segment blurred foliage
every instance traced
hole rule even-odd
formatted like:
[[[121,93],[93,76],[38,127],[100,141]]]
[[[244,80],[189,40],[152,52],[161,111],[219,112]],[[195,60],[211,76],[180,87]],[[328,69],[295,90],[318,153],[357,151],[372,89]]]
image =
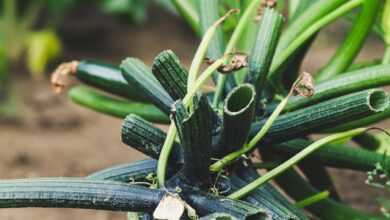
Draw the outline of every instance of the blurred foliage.
[[[26,58],[27,60],[27,66],[35,78],[41,77],[46,67],[51,59],[56,57],[60,54],[61,50],[61,45],[60,41],[53,30],[45,30],[41,31],[32,32],[28,38]]]

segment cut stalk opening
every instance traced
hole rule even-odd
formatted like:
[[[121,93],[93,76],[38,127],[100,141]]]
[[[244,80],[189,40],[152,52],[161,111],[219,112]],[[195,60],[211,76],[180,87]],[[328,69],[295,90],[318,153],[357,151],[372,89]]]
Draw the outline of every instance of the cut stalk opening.
[[[369,96],[367,98],[368,105],[370,109],[377,112],[384,111],[389,105],[389,99],[386,93],[382,90],[373,90]]]
[[[255,98],[256,93],[253,86],[252,86],[248,84],[244,84],[244,85],[236,87],[228,96],[224,107],[225,111],[231,115],[236,115],[241,113],[247,109],[253,102]]]

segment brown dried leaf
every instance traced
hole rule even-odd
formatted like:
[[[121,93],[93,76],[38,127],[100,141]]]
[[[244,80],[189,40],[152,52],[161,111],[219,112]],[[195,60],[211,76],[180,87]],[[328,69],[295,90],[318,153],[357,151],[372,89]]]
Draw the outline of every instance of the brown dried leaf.
[[[244,53],[240,53],[239,52],[231,54],[233,55],[229,63],[227,64],[222,65],[217,69],[220,73],[224,74],[228,74],[239,70],[248,66],[248,55]],[[215,61],[208,58],[206,58],[206,63],[210,65],[214,63]]]
[[[69,85],[69,76],[74,75],[75,75],[77,71],[77,67],[79,63],[78,61],[72,61],[70,62],[64,63],[58,66],[58,68],[52,73],[51,78],[51,84],[54,92],[58,94],[59,93],[68,85]]]
[[[277,4],[277,1],[275,0],[262,0],[259,8],[258,9],[256,18],[255,16],[255,21],[259,21],[260,20],[262,15],[263,15],[264,10],[266,7],[271,8],[275,8]]]
[[[293,87],[295,93],[301,96],[306,97],[310,97],[314,95],[315,91],[315,87],[314,80],[311,74],[306,72],[303,72],[300,76],[300,78],[297,84]]]

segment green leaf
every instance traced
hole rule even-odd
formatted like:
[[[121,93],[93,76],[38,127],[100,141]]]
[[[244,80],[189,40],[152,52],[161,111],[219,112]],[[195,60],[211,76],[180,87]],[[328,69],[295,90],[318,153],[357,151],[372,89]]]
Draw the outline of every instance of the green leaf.
[[[29,36],[27,43],[27,65],[29,70],[32,74],[34,78],[42,78],[45,70],[50,61],[59,56],[61,52],[61,43],[59,37],[53,31],[49,30],[44,30],[46,31],[32,32]]]

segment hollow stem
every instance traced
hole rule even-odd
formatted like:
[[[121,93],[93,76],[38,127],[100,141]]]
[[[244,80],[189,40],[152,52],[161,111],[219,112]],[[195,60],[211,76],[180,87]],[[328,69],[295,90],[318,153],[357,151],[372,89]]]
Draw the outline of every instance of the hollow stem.
[[[243,14],[240,19],[226,47],[225,51],[225,55],[232,53],[242,35],[245,31],[247,24],[251,21],[253,13],[257,10],[259,3],[260,5],[260,0],[253,0],[248,6]],[[222,97],[223,92],[225,83],[226,81],[226,75],[220,74],[218,78],[218,80],[216,90],[214,96],[213,103],[212,107],[216,108]]]

